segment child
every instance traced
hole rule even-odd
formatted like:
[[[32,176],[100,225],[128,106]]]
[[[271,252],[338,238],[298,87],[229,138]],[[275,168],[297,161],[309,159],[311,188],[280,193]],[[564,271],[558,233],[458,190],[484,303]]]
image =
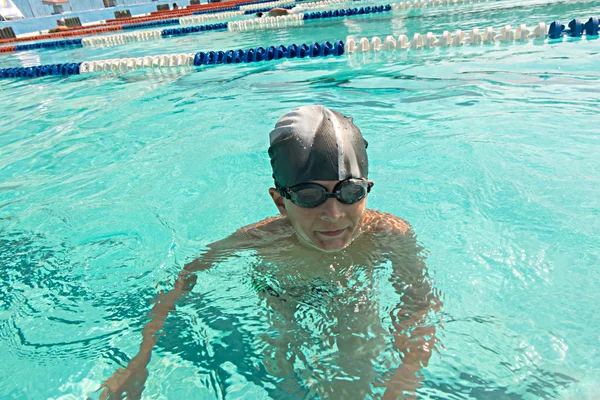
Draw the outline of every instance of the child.
[[[391,214],[366,209],[367,197],[374,183],[368,179],[367,143],[351,119],[322,106],[303,106],[283,116],[270,134],[269,152],[275,185],[268,191],[280,215],[243,228],[224,240],[212,244],[206,254],[185,266],[172,291],[161,295],[152,310],[151,321],[145,325],[140,352],[131,360],[126,369],[120,369],[104,383],[102,398],[118,398],[124,391],[131,398],[139,398],[148,373],[146,366],[169,311],[174,309],[175,302],[194,287],[198,273],[235,254],[236,250],[251,249],[262,261],[251,271],[252,286],[265,307],[264,311],[271,324],[268,330],[248,340],[269,343],[262,348],[262,368],[269,376],[258,381],[271,380],[276,389],[288,394],[303,392],[302,397],[362,399],[380,389],[388,399],[414,393],[422,379],[421,368],[427,365],[435,342],[435,327],[425,325],[427,313],[439,310],[441,302],[433,295],[410,225],[405,221]],[[395,296],[386,296],[382,291],[387,286]]]

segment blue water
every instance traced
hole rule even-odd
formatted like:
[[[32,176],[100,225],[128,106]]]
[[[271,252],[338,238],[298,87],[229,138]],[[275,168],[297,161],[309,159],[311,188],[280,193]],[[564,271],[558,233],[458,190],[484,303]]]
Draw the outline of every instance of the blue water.
[[[367,206],[400,216],[412,223],[443,306],[435,321],[439,343],[426,369],[419,399],[598,399],[600,331],[599,298],[600,231],[599,40],[570,40],[563,43],[543,43],[427,51],[403,55],[298,60],[154,73],[0,81],[0,354],[0,398],[96,398],[99,385],[138,351],[141,328],[158,290],[168,289],[185,262],[202,254],[207,245],[246,225],[277,213],[266,192],[272,182],[267,150],[269,131],[279,116],[300,104],[323,104],[352,116],[369,142],[370,176],[376,183]],[[248,286],[247,270],[258,262],[255,254],[229,258],[201,277],[193,293],[170,319],[150,363],[145,398],[282,398],[228,355],[237,343],[261,348],[259,332],[270,329]],[[490,2],[441,12],[431,9],[409,19],[398,17],[309,23],[298,29],[231,34],[224,32],[100,49],[44,51],[2,56],[2,66],[190,51],[379,35],[504,26],[598,15],[600,2],[557,2]]]

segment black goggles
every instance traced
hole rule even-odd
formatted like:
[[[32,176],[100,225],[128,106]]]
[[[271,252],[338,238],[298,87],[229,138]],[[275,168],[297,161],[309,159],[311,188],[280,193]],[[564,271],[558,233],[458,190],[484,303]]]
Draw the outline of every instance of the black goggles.
[[[285,189],[276,183],[276,187],[282,197],[289,199],[295,204],[301,207],[310,208],[315,208],[322,204],[329,198],[335,198],[342,203],[347,204],[354,204],[366,197],[374,184],[365,180],[351,178],[340,182],[335,186],[332,192],[329,192],[327,188],[317,183],[303,183]]]

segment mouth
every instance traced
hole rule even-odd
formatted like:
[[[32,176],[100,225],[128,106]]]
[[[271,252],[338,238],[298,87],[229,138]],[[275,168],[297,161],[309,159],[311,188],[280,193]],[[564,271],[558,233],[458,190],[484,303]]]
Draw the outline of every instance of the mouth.
[[[346,231],[346,228],[342,229],[329,231],[320,231],[316,232],[319,233],[321,235],[332,238],[340,236]]]

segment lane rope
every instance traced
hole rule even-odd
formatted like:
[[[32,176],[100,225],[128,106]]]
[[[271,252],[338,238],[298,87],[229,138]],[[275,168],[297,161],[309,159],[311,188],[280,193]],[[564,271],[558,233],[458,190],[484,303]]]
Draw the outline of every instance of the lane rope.
[[[75,75],[99,72],[125,72],[149,69],[162,69],[209,65],[249,63],[285,59],[326,57],[331,56],[340,56],[344,54],[344,42],[337,39],[333,44],[327,41],[321,43],[315,42],[309,44],[271,46],[266,48],[261,47],[233,50],[175,54],[168,54],[164,55],[91,61],[75,63],[46,65],[27,67],[0,69],[0,78],[30,78],[57,75]]]

